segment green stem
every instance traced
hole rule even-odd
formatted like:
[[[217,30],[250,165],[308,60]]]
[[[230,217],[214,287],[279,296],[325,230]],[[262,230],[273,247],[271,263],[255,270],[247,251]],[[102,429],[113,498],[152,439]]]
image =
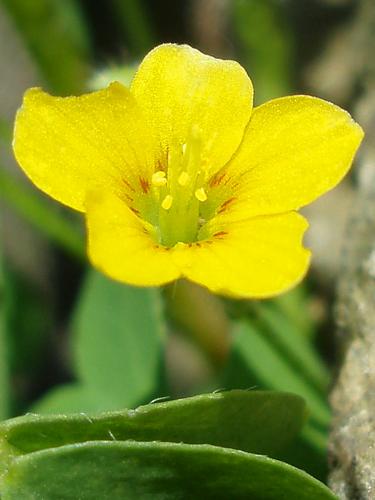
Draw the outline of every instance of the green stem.
[[[78,228],[58,211],[53,209],[50,203],[44,201],[38,193],[32,191],[29,187],[21,185],[15,178],[2,167],[0,167],[0,198],[26,220],[33,225],[43,233],[52,241],[56,243],[79,259],[85,259],[85,252],[82,234]]]

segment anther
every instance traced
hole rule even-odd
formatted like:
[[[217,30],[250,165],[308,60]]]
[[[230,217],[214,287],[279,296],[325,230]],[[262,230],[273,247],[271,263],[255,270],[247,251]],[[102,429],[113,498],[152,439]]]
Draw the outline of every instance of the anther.
[[[161,204],[161,205],[164,210],[168,210],[171,208],[173,201],[173,197],[169,194],[167,195],[166,195],[164,199]]]
[[[180,186],[186,186],[188,182],[190,177],[188,173],[185,171],[184,171],[179,175],[178,180],[178,182]]]
[[[159,187],[163,186],[167,183],[166,174],[165,172],[160,170],[160,171],[155,172],[152,176],[152,177],[151,181],[154,186]]]
[[[205,191],[203,187],[201,187],[195,191],[195,197],[201,202],[203,202],[207,200],[207,196]]]

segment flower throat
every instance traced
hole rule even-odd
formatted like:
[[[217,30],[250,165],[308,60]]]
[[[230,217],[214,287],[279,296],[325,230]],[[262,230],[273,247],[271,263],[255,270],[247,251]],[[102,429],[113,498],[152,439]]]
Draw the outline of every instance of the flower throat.
[[[158,170],[152,176],[151,183],[154,200],[154,210],[153,218],[156,223],[156,235],[159,242],[164,246],[171,247],[179,242],[190,243],[197,241],[199,228],[206,222],[201,216],[200,206],[207,201],[207,195],[204,187],[205,181],[203,166],[201,135],[198,128],[194,127],[186,143],[182,144],[176,143],[169,147],[167,158],[167,166],[165,170]]]

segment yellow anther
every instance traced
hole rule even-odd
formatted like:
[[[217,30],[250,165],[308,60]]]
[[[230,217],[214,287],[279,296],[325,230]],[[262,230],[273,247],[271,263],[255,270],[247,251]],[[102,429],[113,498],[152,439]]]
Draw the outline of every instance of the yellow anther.
[[[164,210],[169,210],[171,208],[173,201],[173,197],[169,194],[165,196],[164,200],[163,200],[161,205]]]
[[[207,200],[207,196],[205,191],[203,187],[201,187],[195,191],[195,197],[201,202],[203,202]]]
[[[183,144],[182,145],[182,153],[185,154],[187,146],[187,144],[185,143]]]
[[[167,183],[166,174],[165,172],[160,170],[160,171],[155,172],[152,176],[152,180],[151,181],[153,186],[160,187],[166,184]]]
[[[190,178],[189,174],[185,171],[184,171],[179,175],[178,180],[178,182],[180,186],[186,186]]]

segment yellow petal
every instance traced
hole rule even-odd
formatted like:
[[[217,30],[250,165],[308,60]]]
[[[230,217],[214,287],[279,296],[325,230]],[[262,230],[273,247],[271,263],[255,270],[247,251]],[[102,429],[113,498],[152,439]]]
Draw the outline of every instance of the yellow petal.
[[[177,143],[182,146],[188,142],[190,136],[198,134],[203,147],[202,156],[203,161],[202,166],[208,171],[215,171],[225,164],[233,154],[240,142],[251,112],[253,91],[251,82],[243,68],[236,62],[217,59],[206,55],[186,45],[165,44],[156,48],[146,56],[138,70],[131,86],[131,90],[143,110],[149,124],[156,132],[160,143],[160,158],[165,158],[168,151]]]
[[[221,231],[217,231],[211,242],[204,241],[189,248],[185,247],[185,262],[180,258],[180,265],[183,276],[208,288],[214,292],[241,298],[260,298],[269,297],[284,292],[298,283],[304,276],[307,270],[310,258],[310,252],[301,245],[302,236],[307,226],[306,220],[300,215],[294,212],[285,214],[259,217],[245,221],[231,224]]]
[[[170,250],[158,246],[148,233],[141,220],[128,208],[126,204],[115,195],[100,193],[95,193],[90,196],[88,200],[86,217],[88,230],[88,252],[90,260],[95,267],[113,279],[136,286],[157,286],[174,280],[179,277],[180,273],[170,255]]]
[[[150,134],[132,95],[125,87],[118,83],[113,83],[107,89],[77,97],[60,98],[51,96],[38,89],[31,89],[26,92],[23,105],[17,114],[14,138],[14,149],[16,157],[24,171],[39,188],[57,200],[80,211],[85,211],[85,198],[88,191],[95,188],[116,189],[126,188],[127,183],[139,183],[139,176],[148,175],[152,171],[155,151]]]
[[[247,217],[294,210],[310,202],[336,185],[347,172],[363,136],[363,131],[351,118],[349,114],[331,103],[310,96],[293,96],[273,100],[254,109],[241,146],[229,164],[226,173],[238,186],[228,198],[235,197],[236,201],[222,216],[232,220],[240,220]]]

